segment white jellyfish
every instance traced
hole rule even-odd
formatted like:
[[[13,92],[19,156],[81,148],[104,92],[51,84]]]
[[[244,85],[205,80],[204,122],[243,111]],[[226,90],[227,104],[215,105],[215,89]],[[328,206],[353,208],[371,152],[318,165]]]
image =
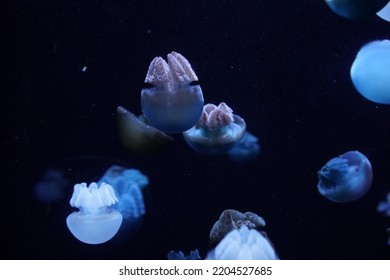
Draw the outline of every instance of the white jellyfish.
[[[110,185],[103,182],[100,187],[95,183],[91,183],[88,188],[86,183],[76,184],[74,187],[74,191],[69,204],[73,207],[79,208],[80,211],[71,213],[67,218],[66,222],[69,229],[76,238],[82,242],[89,244],[100,244],[112,239],[118,231],[122,223],[123,218],[120,212],[110,207],[118,201],[113,189]]]
[[[273,247],[270,243],[268,239],[255,229],[250,229],[245,225],[240,228],[230,231],[215,248],[208,253],[206,259],[213,260],[274,260],[279,259]]]
[[[363,46],[358,53],[351,67],[350,73],[353,84],[359,93],[366,98],[371,101],[383,104],[390,104],[390,40],[384,40],[380,41],[378,40],[369,43]]]

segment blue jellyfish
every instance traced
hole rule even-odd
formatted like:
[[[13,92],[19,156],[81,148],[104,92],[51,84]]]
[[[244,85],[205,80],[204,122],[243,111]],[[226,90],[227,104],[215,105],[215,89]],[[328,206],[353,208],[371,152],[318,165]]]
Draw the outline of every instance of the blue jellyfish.
[[[242,164],[246,164],[251,162],[255,160],[258,156],[260,152],[260,146],[258,142],[258,138],[252,134],[250,132],[246,131],[242,139],[227,153],[230,158],[235,162]]]
[[[149,179],[138,170],[134,169],[127,169],[121,166],[113,165],[107,170],[97,184],[99,185],[104,184],[110,184],[114,190],[115,194],[119,201],[112,207],[119,211],[123,216],[124,219],[128,219],[137,220],[145,214],[145,206],[142,193],[142,189],[149,183]]]
[[[389,0],[325,0],[326,4],[329,6],[332,11],[340,16],[350,19],[360,19],[368,16],[373,15],[383,8],[387,4]]]
[[[350,202],[358,199],[365,195],[371,186],[373,176],[371,164],[365,155],[357,151],[350,151],[332,159],[325,164],[318,173],[319,182],[317,187],[320,193],[328,199],[335,202],[341,203]]]
[[[79,208],[79,211],[71,213],[66,220],[67,225],[72,234],[80,241],[89,244],[100,244],[108,241],[117,233],[122,223],[123,218],[120,212],[110,207],[118,201],[113,189],[109,184],[103,183],[99,186],[95,183],[91,183],[88,188],[86,183],[83,183],[74,185],[74,191],[69,204],[73,207]]]
[[[206,258],[208,260],[275,260],[279,259],[273,247],[268,239],[255,229],[250,229],[244,225],[238,229],[235,229],[229,232],[215,248],[209,252]]]
[[[382,41],[373,41],[363,46],[358,53],[353,63],[350,71],[352,82],[359,93],[366,98],[371,101],[384,104],[390,104],[390,40],[384,40]]]
[[[390,2],[388,2],[388,4],[382,9],[377,13],[378,16],[384,20],[390,22]]]
[[[213,104],[207,104],[205,105],[200,118],[194,127],[182,133],[186,142],[195,150],[201,153],[209,155],[219,155],[224,154],[231,150],[242,138],[246,130],[246,125],[244,120],[237,115],[233,115],[233,110],[223,102],[217,106]]]
[[[193,85],[192,83],[199,80],[196,75],[187,59],[179,53],[171,52],[167,57],[168,63],[163,58],[159,57],[154,58],[150,65],[144,82],[153,86],[150,88],[146,88],[141,91],[141,105],[143,113],[150,125],[166,133],[180,133],[189,129],[197,122],[202,112],[204,101],[202,91],[200,85]]]
[[[385,215],[390,217],[390,192],[389,192],[386,197],[386,201],[382,201],[378,204],[377,211],[385,214]]]
[[[171,260],[200,260],[200,258],[199,251],[196,249],[192,251],[191,250],[189,255],[183,255],[185,254],[181,251],[177,252],[173,251],[170,251],[167,256],[168,259]]]
[[[36,197],[40,200],[46,202],[54,202],[59,200],[63,198],[64,196],[65,189],[69,182],[65,177],[64,173],[60,170],[51,168],[46,170],[42,176],[42,180],[34,185],[34,192]]]

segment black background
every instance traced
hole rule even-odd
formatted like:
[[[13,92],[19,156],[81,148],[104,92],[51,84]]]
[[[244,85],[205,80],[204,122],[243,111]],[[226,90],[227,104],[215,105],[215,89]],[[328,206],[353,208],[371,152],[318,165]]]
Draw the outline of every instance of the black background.
[[[267,221],[266,230],[281,259],[388,259],[390,255],[385,230],[390,220],[376,211],[378,202],[385,199],[390,183],[388,172],[390,165],[390,107],[370,102],[355,92],[349,76],[349,69],[359,48],[369,41],[389,38],[390,24],[375,16],[359,21],[351,21],[333,14],[323,1],[304,0],[298,1],[133,1],[117,0],[71,1],[27,0],[10,2],[7,11],[3,57],[2,114],[3,179],[2,244],[0,255],[2,259],[164,259],[170,250],[188,251],[198,248],[203,258],[209,249],[208,232],[223,210],[229,208],[257,213]],[[165,56],[173,50],[179,52],[189,60],[199,78],[206,102],[217,103],[224,101],[247,122],[248,130],[259,137],[262,151],[255,163],[244,166],[237,165],[224,156],[209,157],[198,154],[189,148],[180,135],[176,135],[174,144],[154,155],[142,156],[127,151],[118,140],[115,114],[116,106],[121,105],[136,113],[141,113],[140,92],[150,61],[156,56]],[[112,163],[142,170],[151,182],[144,193],[147,213],[140,230],[132,235],[124,226],[110,242],[94,246],[84,244],[75,239],[66,228],[65,219],[73,210],[68,204],[74,183],[96,181]],[[370,159],[374,172],[374,182],[368,194],[358,201],[346,204],[332,203],[317,192],[317,170],[330,159],[350,150],[359,150]],[[70,182],[63,200],[46,205],[33,196],[33,186],[49,166],[63,170]]]

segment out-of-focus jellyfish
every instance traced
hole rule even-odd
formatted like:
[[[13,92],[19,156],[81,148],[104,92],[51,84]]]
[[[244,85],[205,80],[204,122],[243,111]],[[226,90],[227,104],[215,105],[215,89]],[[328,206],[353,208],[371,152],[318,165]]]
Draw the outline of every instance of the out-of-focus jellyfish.
[[[242,139],[229,151],[228,150],[228,155],[233,161],[238,163],[243,164],[249,163],[255,160],[258,156],[260,152],[260,146],[258,142],[258,138],[252,134],[250,132],[246,131]]]
[[[390,104],[390,41],[386,40],[378,41],[373,41],[363,46],[358,53],[353,63],[350,71],[352,82],[359,93],[366,98],[371,101],[384,104]]]
[[[64,197],[64,193],[65,189],[69,182],[65,177],[64,173],[61,170],[49,168],[51,169],[46,170],[42,176],[42,180],[34,185],[34,192],[36,197],[40,200],[46,202],[54,202],[59,200]]]
[[[150,65],[144,82],[153,86],[152,87],[143,89],[141,93],[141,105],[143,113],[150,125],[166,133],[180,133],[191,128],[198,120],[201,114],[204,103],[202,91],[200,85],[193,85],[192,83],[199,80],[187,59],[179,53],[171,52],[167,57],[167,62],[161,57],[154,58]]]
[[[375,15],[379,11],[387,4],[389,0],[325,0],[325,1],[332,11],[340,16],[350,19],[360,19],[371,15]]]
[[[74,191],[69,204],[73,207],[79,208],[79,212],[74,212],[69,215],[66,220],[67,225],[72,234],[80,241],[89,244],[100,244],[112,239],[118,231],[122,223],[122,216],[120,212],[110,207],[118,201],[113,189],[109,184],[103,183],[99,186],[95,183],[91,183],[88,188],[86,183],[83,183],[74,185]]]
[[[244,225],[238,229],[235,229],[229,232],[215,248],[208,253],[206,259],[211,260],[275,260],[279,259],[273,247],[267,238],[255,229],[250,229],[245,225]]]
[[[242,138],[246,130],[246,125],[244,120],[237,115],[233,114],[233,110],[223,102],[217,106],[213,104],[207,104],[205,105],[200,118],[194,127],[184,132],[183,133],[184,138],[189,145],[195,150],[201,153],[209,155],[217,155],[224,154],[231,150]]]
[[[145,207],[142,190],[149,182],[148,178],[136,169],[127,169],[120,166],[114,165],[109,168],[98,182],[97,185],[110,184],[114,190],[115,195],[118,199],[117,203],[112,207],[119,211],[123,216],[124,219],[136,220],[145,214]]]
[[[123,107],[119,106],[117,109],[117,117],[119,133],[119,137],[123,145],[131,151],[139,153],[148,153],[153,152],[159,150],[163,146],[173,140],[173,138],[161,131],[147,124],[147,120],[143,116],[137,117],[132,113],[127,110]]]
[[[384,20],[390,22],[390,2],[388,2],[388,4],[377,13],[378,16]]]
[[[332,201],[341,203],[350,202],[358,199],[365,195],[371,186],[373,176],[371,164],[365,155],[357,151],[349,151],[327,162],[318,172],[319,182],[317,186],[320,193],[327,198]]]
[[[383,213],[388,216],[390,217],[390,192],[389,192],[386,197],[386,201],[382,201],[378,204],[377,209],[377,211]]]
[[[171,260],[199,260],[201,259],[199,253],[200,252],[196,249],[192,251],[191,250],[189,255],[183,255],[185,254],[181,251],[177,252],[174,251],[170,251],[167,256],[168,259]]]
[[[222,213],[219,219],[213,226],[210,232],[210,244],[216,244],[222,240],[229,232],[236,229],[240,229],[243,225],[250,229],[259,229],[265,226],[265,222],[263,218],[254,213],[250,212],[242,213],[236,210],[230,209],[225,209]]]

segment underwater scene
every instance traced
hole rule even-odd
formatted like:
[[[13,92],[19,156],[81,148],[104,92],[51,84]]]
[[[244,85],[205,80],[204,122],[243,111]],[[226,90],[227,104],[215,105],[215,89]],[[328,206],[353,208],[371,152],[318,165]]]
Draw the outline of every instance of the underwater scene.
[[[390,0],[357,0],[243,1],[235,0],[207,1],[105,0],[75,1],[19,0],[8,3],[6,22],[5,84],[1,126],[3,149],[3,243],[0,253],[1,259],[128,259],[132,260],[199,259],[333,260],[390,259]]]

